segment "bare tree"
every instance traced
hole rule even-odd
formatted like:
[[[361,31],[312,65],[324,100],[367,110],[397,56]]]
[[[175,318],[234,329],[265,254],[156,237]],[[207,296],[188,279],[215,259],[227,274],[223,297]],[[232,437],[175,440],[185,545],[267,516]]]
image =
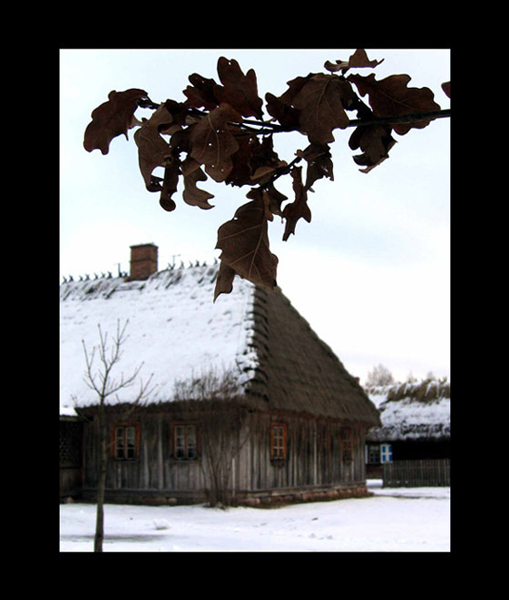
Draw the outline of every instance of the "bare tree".
[[[200,375],[175,383],[174,394],[175,400],[195,402],[202,409],[204,417],[200,423],[200,437],[203,454],[202,471],[208,486],[209,502],[211,506],[227,506],[231,504],[232,496],[230,482],[234,460],[249,437],[247,432],[242,433],[245,422],[245,411],[235,400],[240,392],[237,378],[233,370],[218,371],[214,369],[202,370]]]
[[[366,383],[366,387],[378,386],[391,385],[395,383],[394,377],[389,369],[382,364],[378,364],[380,365],[374,367],[373,370],[368,373]]]
[[[114,397],[119,401],[118,393],[134,385],[143,366],[143,362],[127,377],[122,371],[119,377],[114,376],[122,356],[121,348],[128,338],[126,332],[128,320],[121,326],[117,320],[117,330],[115,335],[109,343],[108,332],[104,333],[98,324],[99,336],[99,344],[93,347],[90,355],[85,343],[82,339],[86,365],[84,380],[88,387],[97,394],[99,401],[98,407],[99,443],[100,450],[99,457],[99,478],[97,488],[97,505],[96,528],[94,542],[94,552],[102,552],[104,533],[104,503],[107,468],[108,440],[105,413],[105,406],[109,398]],[[128,400],[131,404],[136,405],[147,399],[154,388],[149,387],[152,378],[151,374],[146,384],[140,379],[139,389],[134,398]],[[97,356],[99,365],[96,370],[93,364]]]

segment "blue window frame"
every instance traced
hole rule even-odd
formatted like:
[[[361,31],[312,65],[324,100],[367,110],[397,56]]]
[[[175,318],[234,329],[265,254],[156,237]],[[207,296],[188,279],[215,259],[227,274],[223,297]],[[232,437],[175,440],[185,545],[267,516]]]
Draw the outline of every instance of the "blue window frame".
[[[392,462],[392,445],[390,444],[381,444],[380,449],[380,453],[381,463],[388,463]]]

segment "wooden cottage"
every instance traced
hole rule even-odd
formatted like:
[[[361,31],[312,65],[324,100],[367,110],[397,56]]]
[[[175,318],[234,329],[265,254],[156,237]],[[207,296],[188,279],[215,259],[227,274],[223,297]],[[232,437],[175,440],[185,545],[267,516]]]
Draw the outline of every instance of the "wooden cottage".
[[[386,485],[406,484],[423,485],[439,484],[444,485],[449,483],[449,463],[451,455],[450,412],[450,383],[445,381],[428,380],[417,383],[408,383],[374,387],[366,390],[369,397],[379,410],[382,426],[370,429],[366,439],[366,460],[368,477],[383,477]]]
[[[97,327],[114,334],[118,320],[129,320],[121,367],[127,374],[144,361],[142,374],[158,386],[143,405],[132,405],[123,398],[106,406],[109,450],[105,499],[110,502],[194,503],[224,501],[254,505],[266,502],[331,498],[366,494],[364,453],[366,433],[370,427],[381,425],[378,412],[354,377],[350,375],[329,347],[321,341],[280,290],[269,292],[237,278],[233,292],[212,301],[218,266],[199,266],[156,271],[156,263],[142,277],[114,278],[64,283],[61,287],[61,410],[67,414],[73,411],[83,422],[82,497],[93,499],[98,481],[98,399],[82,380],[85,367],[82,339],[90,350],[97,342]],[[131,252],[148,252],[138,245]],[[131,265],[140,263],[132,256]]]

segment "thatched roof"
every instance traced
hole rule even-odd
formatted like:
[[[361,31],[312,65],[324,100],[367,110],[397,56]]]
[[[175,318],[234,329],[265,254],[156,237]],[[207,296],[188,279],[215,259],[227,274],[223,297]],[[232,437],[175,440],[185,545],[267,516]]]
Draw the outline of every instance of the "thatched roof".
[[[257,289],[254,306],[255,338],[260,364],[258,372],[260,379],[252,384],[253,392],[266,395],[270,407],[274,409],[299,411],[305,413],[355,421],[361,421],[371,425],[379,424],[378,413],[355,378],[351,376],[329,346],[318,337],[309,324],[297,311],[279,289],[274,292]]]
[[[94,404],[98,401],[82,380],[85,366],[82,342],[90,349],[98,342],[98,325],[111,336],[115,332],[117,320],[129,320],[127,331],[130,337],[123,348],[121,369],[128,374],[143,361],[143,376],[153,373],[152,382],[158,385],[149,403],[170,402],[174,400],[176,383],[196,378],[207,369],[235,371],[239,387],[239,397],[254,409],[292,411],[379,425],[378,412],[360,386],[326,344],[320,340],[279,289],[273,292],[262,290],[239,278],[232,293],[220,296],[213,304],[213,293],[218,266],[199,266],[161,271],[142,281],[126,281],[122,278],[102,279],[96,281],[64,283],[61,287],[61,413],[72,414],[74,405],[81,407]]]
[[[446,381],[429,380],[416,383],[408,383],[374,387],[368,388],[366,391],[371,400],[379,409],[383,427],[372,429],[367,436],[368,441],[385,441],[426,439],[431,440],[442,440],[450,438],[450,383]]]

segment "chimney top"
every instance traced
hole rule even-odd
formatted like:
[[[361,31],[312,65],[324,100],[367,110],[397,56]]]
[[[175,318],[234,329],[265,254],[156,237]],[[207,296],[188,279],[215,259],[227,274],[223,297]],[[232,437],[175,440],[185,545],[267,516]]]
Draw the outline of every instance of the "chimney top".
[[[145,280],[153,274],[157,272],[158,268],[158,247],[152,243],[145,243],[147,244],[142,244],[130,246],[131,251],[130,264],[130,271],[129,280]]]

